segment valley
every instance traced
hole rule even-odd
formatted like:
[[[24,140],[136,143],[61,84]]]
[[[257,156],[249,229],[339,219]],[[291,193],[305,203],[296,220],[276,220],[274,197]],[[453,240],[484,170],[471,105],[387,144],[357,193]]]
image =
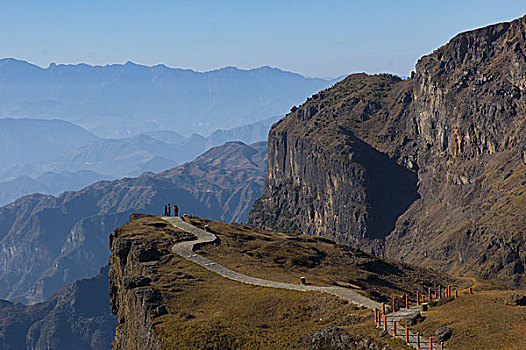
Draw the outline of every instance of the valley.
[[[280,2],[238,2],[218,5],[213,2],[114,3],[58,4],[51,2],[30,8],[5,3],[1,22],[9,57],[30,57],[39,64],[16,58],[0,58],[0,350],[278,349],[333,350],[407,350],[526,349],[526,16],[508,3],[407,4]],[[311,78],[284,68],[316,73]],[[26,41],[35,27],[42,32]]]
[[[260,196],[265,174],[267,146],[265,142],[246,145],[240,142],[232,142],[211,149],[193,161],[157,174],[147,173],[140,177],[109,181],[102,181],[75,192],[66,192],[56,197],[37,194],[26,196],[0,209],[0,279],[2,283],[0,298],[28,303],[44,301],[63,286],[81,278],[87,278],[97,273],[101,266],[106,265],[109,254],[107,246],[108,236],[114,228],[123,224],[131,213],[137,211],[154,214],[162,213],[162,203],[177,203],[182,211],[229,222],[246,220],[253,201]]]
[[[0,155],[0,207],[28,194],[37,193],[57,196],[66,191],[76,191],[102,180],[111,180],[126,177],[137,177],[146,172],[160,172],[192,160],[209,149],[231,141],[240,141],[248,144],[266,140],[271,124],[278,118],[272,118],[228,130],[218,129],[206,138],[196,133],[186,137],[172,131],[162,131],[146,132],[134,136],[117,139],[98,138],[79,127],[67,122],[56,120],[0,119],[0,149],[9,150]],[[72,135],[75,140],[68,141]],[[37,132],[39,137],[32,137]],[[45,149],[46,156],[41,156]]]

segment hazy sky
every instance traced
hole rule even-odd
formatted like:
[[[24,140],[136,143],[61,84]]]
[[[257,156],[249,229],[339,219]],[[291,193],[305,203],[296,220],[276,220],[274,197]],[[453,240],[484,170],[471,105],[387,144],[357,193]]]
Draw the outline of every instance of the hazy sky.
[[[162,63],[172,67],[189,68],[204,71],[225,66],[248,68],[268,65],[310,76],[334,77],[351,72],[389,72],[408,76],[418,58],[442,45],[459,32],[490,24],[514,19],[526,14],[526,1],[488,0],[464,1],[460,0],[378,1],[364,0],[270,1],[266,0],[222,1],[148,1],[50,0],[42,1],[2,0],[0,8],[0,57],[15,57],[46,67],[50,62],[104,64],[131,61],[148,65]]]

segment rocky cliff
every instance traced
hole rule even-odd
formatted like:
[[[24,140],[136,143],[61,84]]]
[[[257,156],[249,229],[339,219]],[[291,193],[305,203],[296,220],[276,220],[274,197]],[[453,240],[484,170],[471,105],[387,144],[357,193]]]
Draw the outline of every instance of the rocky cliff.
[[[410,79],[404,80],[388,75],[354,74],[330,88],[315,95],[274,125],[269,134],[269,162],[263,197],[255,203],[250,216],[251,223],[277,229],[323,235],[359,246],[389,257],[463,273],[473,273],[485,277],[498,277],[516,284],[524,284],[526,213],[526,121],[525,117],[526,59],[526,16],[512,22],[499,24],[457,35],[449,43],[419,60]]]
[[[152,284],[152,280],[157,278],[158,268],[171,258],[168,245],[160,243],[156,240],[148,239],[148,232],[144,232],[144,228],[163,230],[160,235],[166,235],[172,238],[174,242],[193,238],[189,233],[173,231],[168,223],[153,218],[151,223],[137,224],[132,221],[146,216],[132,213],[130,220],[125,229],[117,229],[110,237],[110,247],[111,251],[109,276],[110,280],[110,300],[112,312],[117,316],[118,323],[112,349],[140,350],[145,349],[161,349],[159,338],[154,335],[154,318],[167,313],[160,290]]]

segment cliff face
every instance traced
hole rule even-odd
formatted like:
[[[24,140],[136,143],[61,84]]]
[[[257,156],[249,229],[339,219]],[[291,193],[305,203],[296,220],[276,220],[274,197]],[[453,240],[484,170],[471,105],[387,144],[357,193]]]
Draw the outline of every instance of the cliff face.
[[[159,260],[155,250],[150,250],[154,254],[146,261],[140,261],[138,257],[146,251],[140,240],[125,240],[117,239],[112,241],[110,247],[114,253],[110,257],[110,299],[112,311],[118,318],[115,340],[111,349],[160,349],[160,345],[153,335],[153,327],[152,322],[153,310],[158,307],[162,299],[158,290],[149,286],[149,280],[141,276],[152,275],[152,266]]]
[[[399,118],[408,102],[406,82],[390,75],[370,76],[358,74],[349,77],[332,88],[314,96],[301,108],[293,110],[285,119],[274,125],[269,135],[269,162],[263,198],[255,204],[251,217],[253,223],[288,231],[300,230],[310,234],[319,234],[381,252],[385,238],[393,229],[397,219],[418,197],[416,182],[416,174],[370,144],[367,137],[370,132],[373,140],[393,139],[396,135],[385,121],[390,118]],[[377,129],[381,123],[385,129]]]
[[[526,144],[526,79],[526,16],[510,23],[504,23],[458,35],[446,45],[418,62],[412,83],[413,101],[409,115],[411,120],[416,148],[420,194],[423,200],[417,202],[402,216],[396,229],[388,239],[386,253],[390,256],[430,264],[438,260],[443,268],[465,272],[474,271],[482,277],[498,277],[519,284],[524,283],[524,272],[526,240],[525,156]],[[410,246],[415,246],[424,239],[428,242],[427,247],[411,251]]]
[[[485,277],[499,277],[518,284],[524,283],[526,212],[526,124],[525,120],[526,56],[526,17],[514,21],[460,34],[443,47],[420,59],[411,78],[404,81],[388,75],[369,76],[364,74],[351,75],[331,88],[315,95],[274,125],[269,135],[269,163],[263,197],[255,203],[250,218],[251,223],[276,229],[324,235],[371,250],[378,254],[448,270],[471,271]]]
[[[111,309],[116,316],[118,322],[112,349],[134,350],[149,349],[161,349],[161,343],[154,333],[154,319],[167,313],[160,290],[155,285],[155,281],[163,273],[158,273],[158,269],[172,258],[170,251],[170,245],[180,240],[186,240],[194,238],[190,233],[173,231],[168,223],[154,218],[145,225],[142,221],[138,224],[134,221],[141,218],[148,218],[148,215],[132,214],[130,218],[130,223],[126,224],[126,230],[118,229],[111,235],[109,244],[111,252],[109,262],[110,268],[109,272],[110,284],[109,290]],[[148,238],[148,231],[154,229],[169,237],[168,241],[153,240]]]

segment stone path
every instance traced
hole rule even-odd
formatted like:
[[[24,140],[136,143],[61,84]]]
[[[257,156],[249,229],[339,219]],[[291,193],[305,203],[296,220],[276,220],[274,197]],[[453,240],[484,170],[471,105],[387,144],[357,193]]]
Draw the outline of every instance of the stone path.
[[[404,327],[399,324],[400,320],[407,316],[418,313],[420,312],[421,306],[416,305],[407,309],[401,309],[393,313],[386,314],[385,321],[386,326],[384,327],[383,317],[380,317],[379,328],[384,329],[392,336],[400,339],[407,343],[408,345],[418,349],[427,350],[437,350],[446,349],[446,346],[436,342],[430,343],[429,338],[425,338],[414,333],[408,330],[407,335]],[[396,337],[395,334],[395,330],[394,321],[396,321]]]
[[[352,303],[371,309],[382,310],[382,304],[372,300],[360,294],[348,289],[340,287],[318,286],[312,286],[271,281],[248,276],[234,271],[209,259],[194,253],[193,249],[195,245],[213,243],[217,238],[214,234],[207,232],[192,225],[184,221],[179,217],[161,217],[166,221],[178,228],[195,235],[198,240],[187,241],[175,243],[172,247],[172,252],[209,270],[229,279],[248,284],[266,287],[279,288],[298,291],[313,291],[330,293],[338,296]],[[402,309],[394,313],[386,314],[386,329],[392,336],[394,332],[393,325],[393,321],[399,322],[404,317],[410,314],[419,312],[421,306],[415,306],[408,309]],[[408,335],[409,340],[408,345],[417,348],[417,335],[411,332]],[[420,345],[419,349],[426,350],[430,350],[430,346],[429,339],[424,339],[420,336]],[[397,337],[405,341],[405,328],[399,326],[397,330]],[[433,344],[432,348],[437,350],[441,349],[439,344]],[[380,328],[384,328],[383,317],[380,320]]]
[[[187,232],[194,234],[198,240],[180,242],[175,244],[172,248],[173,252],[199,265],[224,277],[240,282],[253,285],[300,291],[314,291],[332,293],[357,305],[372,309],[381,308],[381,304],[370,299],[356,292],[345,288],[339,287],[312,286],[271,281],[248,276],[234,271],[209,259],[194,253],[192,248],[197,244],[213,243],[217,237],[211,233],[198,228],[184,221],[179,217],[164,217],[162,218],[175,226]]]

